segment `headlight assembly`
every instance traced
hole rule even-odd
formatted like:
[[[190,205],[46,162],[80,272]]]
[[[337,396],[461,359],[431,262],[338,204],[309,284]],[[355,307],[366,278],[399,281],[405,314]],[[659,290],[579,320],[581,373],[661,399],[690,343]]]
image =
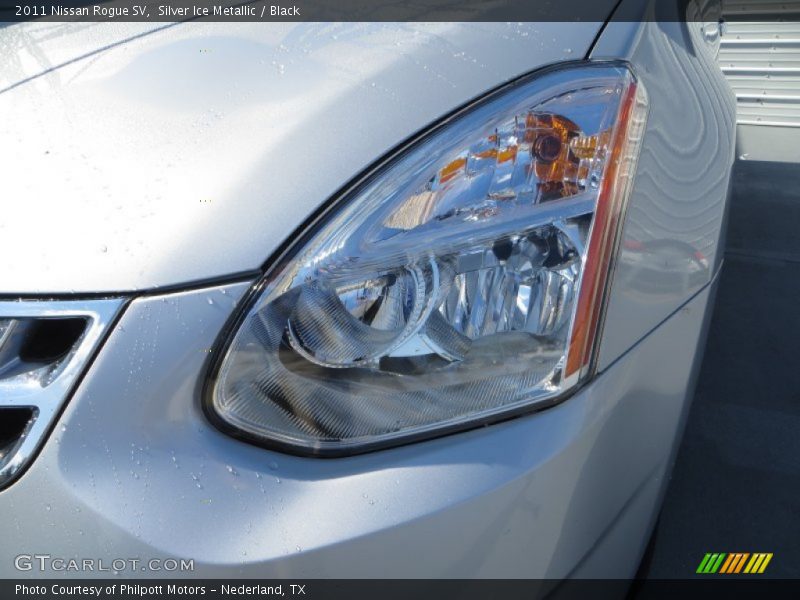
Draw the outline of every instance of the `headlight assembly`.
[[[324,455],[350,454],[490,422],[558,400],[589,376],[608,277],[646,118],[647,104],[643,88],[623,63],[578,63],[546,70],[514,82],[452,116],[381,165],[340,198],[270,268],[219,356],[206,395],[206,408],[215,421],[234,434],[297,453]]]

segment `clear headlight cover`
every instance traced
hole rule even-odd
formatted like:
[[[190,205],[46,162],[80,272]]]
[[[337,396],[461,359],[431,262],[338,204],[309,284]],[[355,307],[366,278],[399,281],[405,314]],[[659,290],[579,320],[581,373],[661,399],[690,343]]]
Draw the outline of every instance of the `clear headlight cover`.
[[[271,267],[217,361],[205,404],[212,418],[231,433],[297,453],[328,455],[349,454],[463,428],[554,402],[589,375],[608,274],[647,112],[645,91],[623,63],[580,63],[547,70],[515,82],[455,114],[380,166],[344,195]]]

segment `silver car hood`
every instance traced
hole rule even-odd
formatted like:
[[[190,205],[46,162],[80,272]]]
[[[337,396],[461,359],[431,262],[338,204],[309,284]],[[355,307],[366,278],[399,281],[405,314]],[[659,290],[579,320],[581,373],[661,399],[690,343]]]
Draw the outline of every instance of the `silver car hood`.
[[[548,63],[584,57],[598,30],[600,23],[277,24],[67,24],[36,23],[0,28],[0,168],[2,188],[0,231],[0,294],[134,291],[195,282],[258,269],[271,254],[317,208],[349,180],[398,143],[446,113],[500,83]]]

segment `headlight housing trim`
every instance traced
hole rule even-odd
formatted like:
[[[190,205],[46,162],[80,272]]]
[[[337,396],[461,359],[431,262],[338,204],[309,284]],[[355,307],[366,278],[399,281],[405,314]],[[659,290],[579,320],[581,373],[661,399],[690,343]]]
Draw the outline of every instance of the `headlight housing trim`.
[[[605,310],[605,298],[612,279],[627,198],[629,195],[644,126],[643,120],[635,153],[621,168],[627,171],[620,189],[616,170],[619,157],[614,156],[612,186],[602,184],[596,203],[595,214],[600,211],[601,198],[606,195],[617,202],[615,207],[604,201],[611,213],[611,227],[602,231],[600,236],[589,233],[588,245],[596,243],[602,251],[603,261],[594,261],[600,268],[592,274],[593,304],[582,309],[588,314],[588,327],[583,327],[580,357],[567,356],[567,377],[571,378],[570,384],[558,394],[519,406],[502,407],[492,413],[468,418],[462,422],[434,424],[423,430],[405,433],[400,436],[349,445],[301,445],[263,434],[256,434],[233,424],[220,415],[214,404],[214,393],[226,355],[245,320],[275,280],[284,277],[284,272],[326,225],[351,200],[358,197],[372,182],[379,179],[417,146],[463,116],[496,99],[517,86],[524,86],[549,73],[579,67],[608,67],[625,69],[634,83],[626,89],[632,94],[618,114],[620,122],[626,120],[635,103],[643,98],[646,104],[646,93],[629,65],[623,61],[571,61],[542,68],[509,82],[454,111],[429,128],[403,142],[340,190],[289,237],[264,266],[265,275],[252,287],[221,334],[209,361],[209,375],[204,382],[201,396],[203,410],[212,423],[224,432],[251,443],[293,455],[323,457],[338,457],[364,453],[388,447],[402,445],[496,423],[551,407],[567,399],[589,381],[595,372],[595,364]],[[615,127],[616,132],[628,133],[631,125],[626,122],[622,128]],[[570,344],[577,334],[570,329]],[[624,140],[613,147],[618,152]]]

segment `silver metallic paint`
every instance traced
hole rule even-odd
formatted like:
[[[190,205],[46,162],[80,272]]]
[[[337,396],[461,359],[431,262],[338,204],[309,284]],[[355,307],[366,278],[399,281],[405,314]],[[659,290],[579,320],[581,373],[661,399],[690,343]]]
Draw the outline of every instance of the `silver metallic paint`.
[[[599,378],[557,407],[486,428],[348,459],[322,460],[286,456],[240,442],[215,430],[201,414],[199,394],[210,349],[248,282],[134,300],[64,412],[65,431],[56,430],[29,471],[0,497],[10,519],[0,522],[0,576],[39,575],[13,571],[14,553],[45,551],[49,554],[195,558],[195,576],[312,577],[336,576],[495,577],[632,576],[655,517],[691,395],[707,324],[724,207],[721,187],[729,176],[727,145],[733,130],[720,77],[692,52],[692,36],[675,25],[617,23],[602,35],[594,54],[629,58],[651,92],[651,123],[624,231],[625,239],[707,250],[710,268],[700,281],[675,276],[657,295],[637,288],[640,273],[680,275],[686,271],[649,256],[623,256],[618,264],[605,325]],[[2,123],[0,130],[19,138],[31,132],[20,153],[28,159],[44,148],[42,132],[55,123],[32,108],[60,103],[78,116],[55,140],[57,174],[70,165],[89,167],[111,147],[103,135],[129,135],[131,154],[143,155],[156,139],[159,151],[142,159],[153,181],[118,172],[105,162],[97,173],[78,171],[65,190],[62,221],[74,208],[89,220],[67,232],[49,231],[65,248],[34,249],[16,265],[0,267],[2,291],[130,289],[166,285],[257,267],[316,206],[393,144],[478,93],[545,62],[579,56],[593,38],[589,25],[526,25],[535,42],[520,33],[504,38],[506,25],[456,25],[328,29],[317,48],[303,26],[222,33],[213,28],[177,28],[129,43],[91,63],[80,61],[0,95],[0,109],[15,107],[10,98],[30,101],[24,124]],[[206,47],[245,60],[239,73],[275,72],[270,86],[248,78],[247,84],[190,56]],[[10,173],[14,191],[35,200],[15,214],[25,223],[40,215],[42,192],[59,193],[56,184]],[[309,162],[296,161],[287,143],[315,139],[315,178],[300,179]],[[226,92],[201,80],[206,71],[238,86],[220,121],[206,109],[223,101]],[[257,48],[268,57],[288,55],[284,76],[246,59]],[[111,99],[131,117],[129,123],[108,109],[94,127],[90,110]],[[107,184],[109,197],[127,199],[120,215],[90,192]],[[196,79],[170,81],[178,65],[194,67]],[[85,142],[92,144],[90,154],[68,153]],[[291,118],[290,108],[312,119]]]
[[[601,37],[592,54],[594,59],[607,58],[612,52],[630,61],[649,92],[650,110],[641,153],[623,227],[621,246],[609,296],[598,362],[598,369],[604,369],[712,279],[720,265],[723,252],[725,214],[735,153],[735,101],[732,93],[716,64],[712,49],[703,38],[701,22],[645,22],[639,23],[617,23]]]
[[[709,296],[707,288],[590,385],[559,406],[497,425],[426,442],[344,459],[324,460],[283,455],[240,442],[215,430],[201,415],[197,384],[204,374],[207,352],[247,285],[237,284],[136,300],[128,308],[63,415],[66,431],[57,429],[28,473],[0,495],[8,519],[0,520],[0,576],[39,576],[38,572],[17,573],[12,567],[15,554],[45,552],[55,556],[187,557],[195,560],[194,576],[295,577],[564,577],[580,565],[591,572],[593,546],[611,538],[618,524],[628,524],[626,552],[607,558],[605,576],[632,575],[666,477],[670,456],[690,394]]]

